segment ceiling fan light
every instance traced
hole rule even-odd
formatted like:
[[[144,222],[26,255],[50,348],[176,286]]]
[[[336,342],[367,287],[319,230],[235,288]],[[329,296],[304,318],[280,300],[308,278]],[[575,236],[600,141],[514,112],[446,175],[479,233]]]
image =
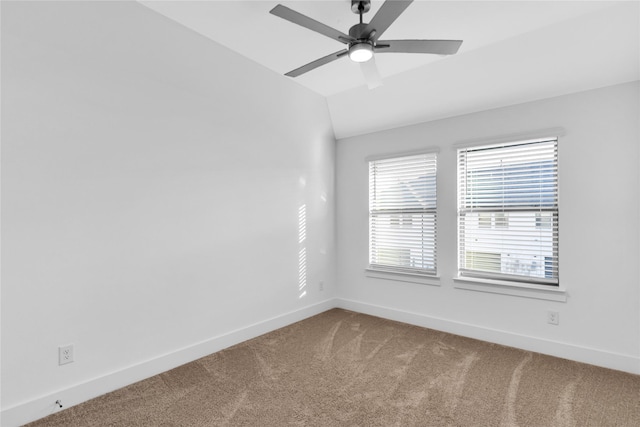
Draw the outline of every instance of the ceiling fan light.
[[[348,54],[351,60],[355,62],[365,62],[369,60],[373,57],[373,48],[371,44],[366,42],[361,42],[353,44],[349,48],[349,52]]]

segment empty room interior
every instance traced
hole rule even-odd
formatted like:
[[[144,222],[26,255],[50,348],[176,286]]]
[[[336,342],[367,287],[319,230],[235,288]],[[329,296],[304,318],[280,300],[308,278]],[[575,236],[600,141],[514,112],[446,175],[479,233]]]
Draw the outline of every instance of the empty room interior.
[[[640,2],[634,1],[333,1],[1,1],[1,425],[11,427],[63,413],[95,398],[318,315],[366,315],[622,373],[640,383],[640,67]]]

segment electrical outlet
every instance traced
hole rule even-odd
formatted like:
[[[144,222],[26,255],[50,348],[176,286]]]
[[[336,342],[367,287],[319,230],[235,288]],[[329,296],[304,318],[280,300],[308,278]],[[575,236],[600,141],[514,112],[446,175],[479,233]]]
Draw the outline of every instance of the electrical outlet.
[[[320,291],[324,291],[324,283],[325,282],[321,281],[319,283],[319,289]]]
[[[74,361],[74,349],[73,344],[69,344],[71,345],[61,346],[59,348],[59,365],[62,365],[70,363]]]
[[[556,311],[547,311],[547,323],[555,325],[558,325],[559,323],[559,313]]]

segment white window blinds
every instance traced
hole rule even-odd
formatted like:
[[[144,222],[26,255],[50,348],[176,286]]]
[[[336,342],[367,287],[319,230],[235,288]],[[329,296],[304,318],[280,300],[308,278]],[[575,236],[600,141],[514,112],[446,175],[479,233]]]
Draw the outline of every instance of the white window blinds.
[[[458,149],[458,262],[460,275],[554,285],[558,284],[558,172],[557,138]]]
[[[369,260],[370,268],[392,271],[436,274],[436,152],[416,155],[369,161],[369,215],[370,223]]]

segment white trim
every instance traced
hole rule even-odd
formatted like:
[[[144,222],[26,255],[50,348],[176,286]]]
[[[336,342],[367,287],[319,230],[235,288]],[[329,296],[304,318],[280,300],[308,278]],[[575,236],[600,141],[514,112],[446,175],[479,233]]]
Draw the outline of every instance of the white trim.
[[[247,326],[155,358],[118,370],[70,387],[56,391],[2,410],[0,417],[0,425],[7,427],[19,426],[47,416],[61,410],[53,403],[60,398],[65,409],[112,391],[161,373],[237,344],[329,310],[335,307],[335,302],[332,298],[319,303],[305,307],[274,317]]]
[[[346,299],[338,298],[336,301],[337,307],[348,310],[423,327],[489,342],[580,362],[640,375],[640,356],[610,352],[588,347],[494,329],[482,327],[476,325],[410,312],[389,307],[380,306]]]
[[[540,285],[503,281],[499,280],[470,277],[462,277],[458,276],[453,278],[454,284],[454,288],[458,289],[507,295],[530,298],[563,302],[567,302],[567,294],[565,290],[548,285]]]
[[[500,135],[491,137],[474,139],[458,141],[452,144],[451,149],[456,150],[478,146],[487,145],[507,143],[516,143],[530,141],[543,140],[550,139],[548,140],[558,139],[566,135],[566,132],[564,128],[559,127],[514,134]]]
[[[375,161],[395,158],[407,157],[416,155],[438,153],[440,152],[440,148],[436,146],[432,146],[417,150],[396,152],[392,153],[387,153],[368,156],[365,158],[365,162],[370,163],[368,162]]]
[[[412,283],[435,286],[440,286],[440,277],[436,275],[428,275],[424,274],[407,272],[386,271],[368,268],[365,271],[365,276],[371,278],[395,281]]]

